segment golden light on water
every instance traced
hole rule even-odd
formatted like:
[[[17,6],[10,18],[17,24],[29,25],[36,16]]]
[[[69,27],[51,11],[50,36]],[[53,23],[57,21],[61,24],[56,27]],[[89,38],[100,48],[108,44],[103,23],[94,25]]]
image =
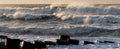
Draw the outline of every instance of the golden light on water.
[[[75,2],[82,3],[84,2],[94,4],[94,3],[101,4],[120,4],[120,0],[98,0],[100,1],[96,0],[0,0],[0,4],[51,4],[51,3],[55,4],[53,3],[58,4],[67,4]]]

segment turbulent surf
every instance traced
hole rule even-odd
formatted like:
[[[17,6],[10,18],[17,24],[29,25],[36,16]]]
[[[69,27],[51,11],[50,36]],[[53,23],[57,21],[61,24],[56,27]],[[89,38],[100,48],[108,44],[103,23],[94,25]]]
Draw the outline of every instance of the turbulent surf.
[[[57,4],[58,5],[53,4],[49,5],[51,4],[42,5],[42,4],[37,5],[38,4],[34,5],[26,5],[0,5],[0,32],[11,33],[29,34],[33,34],[48,35],[55,35],[64,34],[76,36],[108,36],[119,37],[120,35],[119,31],[120,29],[120,5],[118,4],[59,4],[61,5]]]

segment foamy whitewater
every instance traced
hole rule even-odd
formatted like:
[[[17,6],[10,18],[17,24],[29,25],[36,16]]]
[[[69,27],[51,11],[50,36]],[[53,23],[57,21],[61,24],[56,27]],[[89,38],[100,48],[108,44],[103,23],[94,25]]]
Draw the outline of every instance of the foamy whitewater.
[[[59,37],[56,35],[64,34],[72,36],[72,38],[77,39],[80,41],[80,45],[63,45],[65,46],[60,45],[53,47],[48,47],[48,49],[120,49],[120,13],[120,5],[118,4],[82,4],[70,4],[66,5],[62,4],[63,5],[59,5],[51,4],[53,5],[39,6],[31,5],[27,6],[21,5],[21,6],[16,5],[12,6],[11,5],[7,6],[1,6],[0,9],[0,35],[6,35],[10,37],[11,38],[17,38],[29,41],[36,40],[50,40],[55,41],[56,37],[57,38]],[[101,44],[97,42],[102,40],[108,40],[116,42],[113,44]],[[85,40],[92,41],[96,43],[97,44],[83,45],[82,41],[84,41]]]
[[[38,7],[37,6],[35,7],[30,8],[24,7],[15,7],[17,6],[11,7],[1,7],[0,9],[0,13],[1,17],[0,20],[0,30],[1,32],[12,33],[20,33],[25,34],[29,33],[34,34],[54,35],[65,34],[77,36],[110,36],[119,37],[120,33],[119,34],[120,26],[120,5],[108,4],[109,5],[103,4],[97,4],[93,5],[89,4],[69,4],[67,5],[53,5]]]

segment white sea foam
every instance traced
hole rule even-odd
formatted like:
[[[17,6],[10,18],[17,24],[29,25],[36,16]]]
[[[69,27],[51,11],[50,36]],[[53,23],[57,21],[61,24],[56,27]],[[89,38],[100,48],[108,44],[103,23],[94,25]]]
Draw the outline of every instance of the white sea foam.
[[[50,40],[54,41],[59,37],[53,36],[47,36],[50,35],[57,35],[64,34],[76,36],[83,36],[83,38],[81,37],[73,37],[72,39],[74,38],[79,40],[81,42],[85,40],[96,42],[96,44],[91,45],[83,45],[83,43],[80,43],[80,45],[58,46],[53,47],[49,47],[49,49],[119,49],[120,47],[120,39],[118,38],[112,38],[115,37],[120,37],[120,10],[119,6],[109,6],[102,8],[104,7],[98,7],[91,5],[84,3],[86,4],[75,5],[77,4],[71,4],[66,7],[61,7],[61,5],[57,6],[58,5],[52,5],[49,7],[37,8],[39,7],[33,8],[0,8],[0,34],[2,35],[6,35],[10,37],[11,38],[19,38],[27,41],[40,40]],[[28,19],[44,19],[41,17],[48,16],[52,17],[54,16],[50,16],[52,15],[56,15],[54,17],[55,17],[60,19],[40,21],[38,20],[33,20],[29,21]],[[101,44],[97,42],[100,40],[107,40],[114,41],[117,43],[113,44]],[[9,20],[9,18],[14,19],[26,19],[25,21],[23,20]],[[102,36],[103,37],[94,38],[90,38],[91,36],[94,37],[98,36]],[[41,35],[48,35],[46,36],[39,36]],[[103,38],[105,37],[110,37],[108,38]],[[4,15],[6,16],[1,16]],[[38,35],[35,35],[36,34]]]
[[[110,6],[112,7],[109,6],[105,8],[99,8],[92,5],[86,4],[71,4],[67,6],[66,5],[66,9],[65,6],[63,9],[62,6],[64,5],[57,5],[59,6],[52,5],[47,7],[35,8],[4,8],[2,9],[1,7],[0,12],[1,16],[2,14],[15,16],[17,12],[18,16],[17,14],[18,18],[20,14],[22,15],[26,14],[25,15],[27,14],[28,15],[33,15],[33,16],[37,14],[53,14],[57,16],[58,16],[58,19],[60,17],[62,19],[67,19],[65,18],[73,16],[74,18],[74,15],[119,15],[120,13],[120,8],[116,8],[115,6]]]
[[[0,23],[1,23],[0,26],[5,27],[7,26],[9,28],[5,29],[7,30],[7,29],[11,31],[12,30],[14,32],[18,32],[13,29],[16,28],[14,29],[19,28],[23,28],[23,31],[28,29],[28,30],[33,30],[30,32],[36,32],[36,33],[40,32],[44,34],[64,34],[62,33],[66,34],[70,34],[73,35],[78,33],[89,32],[94,32],[93,34],[89,34],[89,35],[93,35],[96,31],[92,31],[96,29],[95,28],[99,30],[98,32],[102,32],[101,31],[100,29],[106,29],[112,31],[110,30],[115,30],[120,28],[120,8],[118,8],[119,6],[118,7],[111,5],[113,6],[99,7],[93,5],[85,4],[78,5],[74,4],[71,4],[69,5],[65,7],[61,7],[61,5],[57,6],[53,5],[45,7],[40,8],[36,7],[38,8],[0,8],[0,14],[2,15],[6,15],[7,18],[18,19],[42,19],[42,17],[47,16],[45,15],[52,17],[51,15],[56,15],[53,17],[59,18],[61,20],[60,22],[57,18],[54,22],[54,20],[49,20],[44,22],[32,20],[32,22],[25,22],[27,21],[23,22],[19,21],[19,22],[15,20],[16,21],[10,21],[3,23],[4,22],[3,19]],[[30,28],[37,28],[35,29],[29,29]],[[116,33],[117,35],[119,31],[117,31]],[[106,32],[103,30],[104,32],[102,35]],[[1,30],[5,31],[4,29]],[[32,23],[33,22],[35,23]]]

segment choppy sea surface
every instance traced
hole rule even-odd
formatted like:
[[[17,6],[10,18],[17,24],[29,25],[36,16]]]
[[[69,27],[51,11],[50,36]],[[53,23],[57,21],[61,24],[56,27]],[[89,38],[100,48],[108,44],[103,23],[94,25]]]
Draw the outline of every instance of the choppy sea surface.
[[[95,37],[97,36],[118,37],[120,36],[120,5],[118,4],[20,4],[22,5],[16,4],[6,4],[2,5],[1,3],[0,8],[0,32],[10,33],[25,34],[32,34],[49,35],[55,35],[64,34],[76,36],[91,36]]]
[[[63,45],[65,46],[59,45],[54,47],[50,47],[47,49],[120,49],[120,13],[120,5],[118,4],[9,4],[11,5],[7,4],[2,5],[1,3],[0,8],[0,35],[6,35],[11,38],[17,38],[25,40],[30,41],[38,39],[41,40],[50,40],[55,41],[56,37],[57,38],[59,37],[56,35],[64,34],[72,36],[72,38],[77,39],[80,41],[80,45]],[[116,42],[113,44],[101,44],[97,42],[102,40],[108,40]],[[83,41],[86,40],[96,42],[96,44],[88,45],[83,45],[82,41]]]

